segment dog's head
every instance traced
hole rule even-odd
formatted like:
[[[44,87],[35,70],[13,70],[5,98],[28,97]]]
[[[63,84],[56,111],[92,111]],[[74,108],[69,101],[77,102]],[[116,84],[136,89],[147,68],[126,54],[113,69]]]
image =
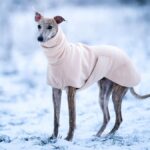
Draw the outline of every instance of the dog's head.
[[[62,22],[66,20],[64,18],[60,16],[56,16],[53,18],[47,18],[43,17],[40,13],[36,12],[35,15],[35,21],[36,21],[38,25],[37,24],[38,32],[39,32],[37,40],[40,42],[45,42],[54,37],[56,34],[58,30],[58,24],[62,23]]]

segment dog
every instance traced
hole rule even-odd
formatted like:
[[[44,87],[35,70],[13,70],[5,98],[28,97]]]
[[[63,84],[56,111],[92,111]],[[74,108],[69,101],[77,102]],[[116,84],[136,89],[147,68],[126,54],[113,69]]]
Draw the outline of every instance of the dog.
[[[66,88],[67,94],[69,114],[69,130],[67,135],[66,140],[71,141],[73,137],[76,124],[75,103],[75,96],[77,91],[85,88],[89,86],[95,82],[97,82],[100,90],[99,95],[99,100],[100,106],[102,110],[103,116],[103,123],[96,135],[96,136],[100,137],[105,129],[110,119],[108,107],[108,102],[111,95],[113,103],[116,117],[115,125],[109,133],[109,135],[114,134],[118,129],[122,121],[121,107],[122,101],[124,97],[128,90],[137,98],[142,99],[149,98],[150,94],[142,96],[136,93],[133,87],[140,83],[140,76],[139,74],[126,54],[120,50],[116,48],[109,46],[92,47],[81,44],[79,44],[76,46],[66,40],[65,36],[59,28],[59,24],[60,24],[66,20],[61,16],[56,16],[53,18],[46,18],[42,16],[39,12],[35,12],[35,20],[37,23],[38,31],[39,35],[37,39],[41,44],[47,57],[48,61],[48,84],[52,86],[52,91],[54,110],[54,126],[53,133],[51,139],[57,138],[58,134],[59,122],[60,111],[62,90]],[[81,55],[85,55],[86,59],[82,59]],[[67,44],[68,51],[64,51]],[[74,66],[69,67],[73,61]],[[111,61],[108,58],[114,57]],[[106,54],[109,57],[105,57]],[[77,47],[77,49],[73,49]],[[80,72],[83,71],[84,73]],[[117,65],[120,64],[120,66]]]

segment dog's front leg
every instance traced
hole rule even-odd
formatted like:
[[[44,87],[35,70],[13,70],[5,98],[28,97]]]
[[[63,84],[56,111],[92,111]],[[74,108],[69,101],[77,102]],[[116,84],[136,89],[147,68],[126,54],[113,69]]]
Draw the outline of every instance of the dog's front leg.
[[[68,99],[68,103],[69,117],[69,131],[67,137],[65,139],[69,141],[71,141],[73,137],[75,127],[76,123],[76,119],[75,104],[75,98],[76,88],[72,87],[68,87],[68,94],[67,92],[68,96],[67,94]]]
[[[60,116],[59,118],[60,114],[60,112],[61,100],[62,90],[54,88],[52,90],[53,101],[54,111],[54,128],[53,133],[51,137],[51,139],[53,139],[57,137],[58,135],[59,120]]]

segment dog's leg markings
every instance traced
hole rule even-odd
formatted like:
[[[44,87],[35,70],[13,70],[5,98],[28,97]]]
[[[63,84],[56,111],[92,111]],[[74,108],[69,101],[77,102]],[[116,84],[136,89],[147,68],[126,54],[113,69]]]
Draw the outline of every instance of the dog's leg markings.
[[[116,119],[115,124],[113,128],[109,133],[108,135],[114,134],[118,129],[122,121],[122,117],[121,108],[122,100],[128,90],[128,89],[129,88],[125,87],[119,85],[116,85],[113,90],[112,97],[113,102],[116,116]]]
[[[110,81],[106,79],[103,79],[98,82],[100,89],[99,98],[100,102],[100,106],[102,110],[103,114],[103,123],[101,127],[97,133],[96,136],[99,136],[97,137],[101,136],[101,135],[105,129],[110,119],[110,117],[108,107],[108,103],[110,95],[112,91],[113,83]]]
[[[54,128],[52,136],[51,135],[50,139],[53,139],[57,137],[58,135],[59,122],[60,114],[61,100],[62,90],[54,88],[52,90],[53,95],[53,99],[54,111]]]
[[[76,89],[72,87],[68,87],[68,96],[67,94],[68,98],[68,103],[69,117],[69,129],[67,137],[65,139],[69,141],[71,141],[73,137],[74,131],[76,124],[76,119],[75,104],[75,97]]]

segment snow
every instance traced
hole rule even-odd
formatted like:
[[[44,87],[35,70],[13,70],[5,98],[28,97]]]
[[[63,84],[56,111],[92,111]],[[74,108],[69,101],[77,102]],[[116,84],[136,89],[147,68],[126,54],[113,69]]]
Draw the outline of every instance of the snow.
[[[14,12],[11,21],[11,25],[13,44],[11,53],[12,57],[11,61],[1,61],[0,76],[0,150],[24,150],[28,149],[33,150],[54,150],[58,149],[63,150],[99,150],[103,149],[114,150],[150,150],[150,116],[150,101],[148,100],[141,101],[136,99],[128,92],[123,102],[122,109],[123,117],[124,121],[115,136],[111,137],[106,137],[105,135],[114,126],[115,116],[111,99],[109,105],[111,117],[111,120],[104,134],[101,138],[97,138],[94,136],[102,124],[102,119],[103,117],[98,102],[98,89],[96,84],[85,90],[78,92],[76,98],[77,120],[77,125],[73,141],[69,142],[65,141],[64,139],[68,131],[68,114],[66,97],[66,93],[63,92],[59,135],[57,140],[49,141],[48,138],[52,133],[53,127],[53,108],[51,92],[51,88],[46,83],[46,59],[36,39],[36,24],[33,19],[35,13],[29,10],[28,12]],[[60,14],[66,18],[67,22],[62,24],[63,29],[67,36],[74,42],[84,42],[88,44],[110,44],[118,46],[124,49],[139,68],[139,69],[142,74],[142,81],[140,85],[136,87],[136,91],[142,94],[150,92],[150,87],[149,83],[150,79],[150,75],[149,67],[150,61],[149,57],[150,51],[150,31],[149,26],[150,16],[148,7],[114,6],[95,6],[87,7],[63,6],[65,7],[43,11],[44,14],[48,16],[52,16]]]

